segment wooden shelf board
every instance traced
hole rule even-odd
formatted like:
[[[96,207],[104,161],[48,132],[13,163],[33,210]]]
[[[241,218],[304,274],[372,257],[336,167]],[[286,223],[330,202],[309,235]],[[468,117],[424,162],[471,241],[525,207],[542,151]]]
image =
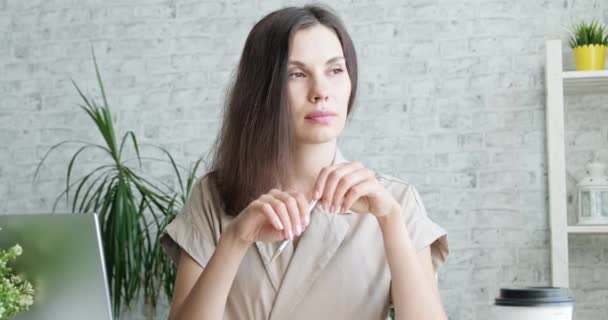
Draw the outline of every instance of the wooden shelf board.
[[[575,225],[577,226],[569,226],[568,225],[567,230],[569,234],[574,233],[604,233],[608,234],[608,225],[597,225],[581,226]]]
[[[590,94],[608,94],[608,70],[599,70],[597,71],[566,71],[562,73],[564,84],[564,93],[567,95]]]

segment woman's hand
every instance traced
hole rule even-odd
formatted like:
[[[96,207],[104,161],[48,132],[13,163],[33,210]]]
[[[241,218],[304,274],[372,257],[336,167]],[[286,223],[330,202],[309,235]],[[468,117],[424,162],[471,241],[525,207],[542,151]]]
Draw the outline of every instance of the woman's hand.
[[[328,211],[336,213],[344,213],[347,209],[351,209],[356,212],[361,213],[365,213],[369,212],[378,218],[396,212],[399,208],[399,204],[389,192],[379,183],[374,172],[366,168],[359,162],[350,162],[348,163],[342,163],[326,167],[322,169],[317,179],[315,186],[314,198],[320,198],[320,202]]]
[[[235,219],[230,225],[235,236],[240,240],[248,244],[258,241],[265,241],[267,242],[278,241],[285,239],[292,239],[302,233],[308,225],[310,221],[310,214],[308,211],[308,202],[302,194],[296,193],[290,193],[274,189],[250,203]]]

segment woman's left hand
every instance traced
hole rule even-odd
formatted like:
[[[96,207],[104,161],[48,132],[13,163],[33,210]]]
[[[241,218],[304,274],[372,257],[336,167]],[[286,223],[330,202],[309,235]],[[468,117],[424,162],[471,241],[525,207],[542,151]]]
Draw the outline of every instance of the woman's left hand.
[[[344,213],[348,208],[358,213],[370,213],[377,217],[381,217],[399,210],[400,205],[388,191],[379,183],[374,172],[368,169],[361,162],[348,162],[334,165],[323,168],[318,176],[314,191],[314,196],[329,211],[335,213]]]

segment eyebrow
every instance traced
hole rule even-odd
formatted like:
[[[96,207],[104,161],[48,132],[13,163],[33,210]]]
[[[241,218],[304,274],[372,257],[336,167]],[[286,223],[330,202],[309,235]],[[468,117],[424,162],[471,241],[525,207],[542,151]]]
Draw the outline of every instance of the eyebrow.
[[[340,56],[337,56],[330,59],[325,63],[328,64],[329,64],[337,62],[339,60],[344,60],[344,57]],[[304,67],[305,65],[304,63],[299,61],[293,60],[294,61],[289,61],[289,64],[292,64],[297,66]]]

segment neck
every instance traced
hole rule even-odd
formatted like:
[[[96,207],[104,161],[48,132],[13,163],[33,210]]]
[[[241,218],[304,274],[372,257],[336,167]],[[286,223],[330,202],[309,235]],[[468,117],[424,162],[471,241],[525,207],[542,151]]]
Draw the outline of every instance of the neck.
[[[294,170],[288,181],[288,190],[294,190],[298,192],[302,192],[309,200],[312,198],[313,189],[321,169],[332,164],[337,148],[336,140],[319,144],[304,144],[296,146],[295,157]]]

